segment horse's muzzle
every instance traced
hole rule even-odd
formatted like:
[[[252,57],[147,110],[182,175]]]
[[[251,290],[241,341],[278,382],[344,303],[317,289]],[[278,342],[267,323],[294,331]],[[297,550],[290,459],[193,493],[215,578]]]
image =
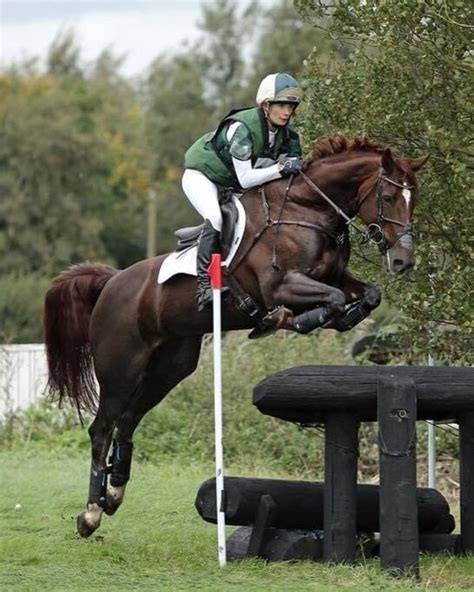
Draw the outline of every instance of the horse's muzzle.
[[[388,271],[399,274],[403,273],[414,267],[415,263],[415,258],[413,250],[400,247],[397,245],[387,251],[384,258],[384,264]]]

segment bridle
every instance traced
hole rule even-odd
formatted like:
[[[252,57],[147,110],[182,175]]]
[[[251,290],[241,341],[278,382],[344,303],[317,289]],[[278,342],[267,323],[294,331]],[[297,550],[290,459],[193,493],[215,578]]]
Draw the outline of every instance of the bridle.
[[[384,169],[380,167],[378,176],[376,180],[368,189],[358,202],[357,210],[351,218],[332,200],[302,171],[299,174],[311,188],[328,202],[338,214],[346,220],[347,227],[351,226],[359,232],[362,236],[363,242],[368,241],[378,245],[380,251],[384,254],[404,237],[407,237],[406,244],[411,247],[414,234],[413,224],[410,222],[405,222],[384,216],[384,202],[382,194],[382,189],[385,181],[393,185],[406,190],[414,189],[414,185],[402,184],[388,177],[385,173]],[[375,222],[368,224],[365,230],[358,227],[354,221],[360,211],[361,207],[374,189],[376,190],[377,217]],[[383,231],[383,225],[386,223],[394,224],[401,227],[401,231],[397,235],[393,241],[388,241]]]
[[[289,225],[302,227],[325,233],[334,240],[340,249],[346,242],[349,226],[351,226],[361,234],[362,242],[371,242],[377,245],[384,256],[402,237],[407,237],[407,245],[412,246],[413,226],[411,222],[407,223],[384,216],[383,210],[384,206],[382,194],[382,188],[385,181],[403,189],[410,190],[415,186],[402,184],[386,176],[383,168],[381,168],[376,181],[372,184],[359,201],[357,210],[351,218],[301,170],[299,174],[311,188],[325,200],[347,223],[341,232],[336,232],[322,225],[316,224],[301,220],[289,220],[281,219],[284,207],[290,197],[289,192],[295,175],[290,176],[277,219],[273,219],[270,214],[270,209],[265,192],[265,185],[259,188],[266,220],[261,228],[254,236],[251,242],[236,261],[232,262],[230,271],[233,273],[246,257],[267,230],[272,227],[277,227],[272,257],[272,268],[276,270],[280,269],[276,259],[276,252],[279,228],[284,225]],[[377,213],[376,222],[369,224],[366,229],[360,228],[354,221],[359,212],[361,207],[375,187],[376,191]],[[399,225],[402,229],[391,243],[387,240],[382,229],[384,222]]]

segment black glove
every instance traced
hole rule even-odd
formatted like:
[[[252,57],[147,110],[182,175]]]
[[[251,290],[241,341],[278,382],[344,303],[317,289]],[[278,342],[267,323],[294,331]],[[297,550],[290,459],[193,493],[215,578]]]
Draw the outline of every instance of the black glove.
[[[281,176],[284,177],[297,174],[301,171],[302,167],[302,160],[298,157],[286,157],[280,164],[281,167],[280,172]]]

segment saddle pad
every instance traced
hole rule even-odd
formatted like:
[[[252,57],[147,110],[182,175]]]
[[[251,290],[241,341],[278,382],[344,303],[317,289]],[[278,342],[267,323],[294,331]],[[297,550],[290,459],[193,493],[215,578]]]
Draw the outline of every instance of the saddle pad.
[[[158,276],[158,283],[162,284],[172,277],[178,274],[185,274],[195,276],[197,275],[197,246],[193,246],[181,251],[172,253],[166,257],[161,266]],[[239,199],[234,196],[232,198],[238,211],[238,219],[234,230],[234,234],[230,249],[225,261],[221,262],[223,267],[229,267],[241,243],[244,234],[246,223],[246,216],[245,211]]]

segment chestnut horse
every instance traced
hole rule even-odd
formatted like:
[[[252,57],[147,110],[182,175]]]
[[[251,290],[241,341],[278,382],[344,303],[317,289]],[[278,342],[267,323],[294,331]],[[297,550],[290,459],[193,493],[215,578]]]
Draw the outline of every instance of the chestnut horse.
[[[223,330],[254,328],[257,334],[282,327],[304,333],[320,326],[331,327],[341,331],[349,329],[366,317],[380,302],[380,290],[352,277],[346,270],[350,254],[348,229],[357,215],[365,225],[367,238],[378,243],[389,271],[400,274],[414,265],[412,218],[417,186],[415,172],[423,166],[427,157],[412,159],[395,156],[388,148],[361,138],[350,140],[337,136],[316,143],[312,158],[306,161],[302,172],[290,182],[286,179],[274,181],[257,190],[249,190],[241,198],[247,217],[245,235],[228,274],[229,292],[223,303]],[[121,272],[101,264],[85,263],[74,266],[54,280],[45,298],[44,326],[49,368],[49,386],[62,400],[68,396],[78,409],[97,413],[89,429],[92,451],[89,495],[86,510],[78,516],[78,531],[85,538],[98,528],[103,513],[113,514],[122,503],[131,465],[134,432],[144,415],[164,398],[166,394],[197,367],[203,333],[212,331],[212,313],[210,309],[199,312],[195,301],[196,277],[180,274],[159,285],[156,281],[165,254],[136,263]],[[100,397],[96,392],[95,375],[100,387]]]

